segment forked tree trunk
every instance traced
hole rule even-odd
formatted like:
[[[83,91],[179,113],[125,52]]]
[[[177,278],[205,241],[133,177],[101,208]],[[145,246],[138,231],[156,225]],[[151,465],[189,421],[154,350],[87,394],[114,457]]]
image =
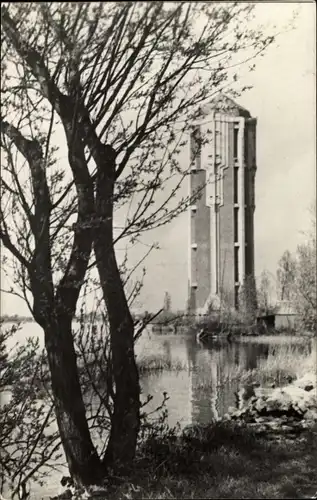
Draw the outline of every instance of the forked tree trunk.
[[[53,319],[45,326],[45,343],[51,377],[52,391],[54,396],[55,410],[58,426],[69,469],[69,473],[76,484],[85,485],[98,484],[104,475],[104,468],[94,447],[91,438],[85,414],[85,410],[79,380],[71,326],[71,317],[57,313]]]
[[[134,325],[125,294],[116,259],[113,243],[113,198],[114,176],[114,163],[109,166],[104,162],[102,172],[99,168],[96,186],[96,207],[97,225],[94,238],[94,248],[103,294],[109,316],[112,367],[115,389],[114,411],[109,440],[104,460],[106,465],[117,466],[128,464],[134,458],[140,423],[140,394],[139,377],[134,354]]]

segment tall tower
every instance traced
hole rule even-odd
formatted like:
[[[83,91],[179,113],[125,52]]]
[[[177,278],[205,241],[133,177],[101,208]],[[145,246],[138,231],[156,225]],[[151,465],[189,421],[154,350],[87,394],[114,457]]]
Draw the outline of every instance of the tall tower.
[[[188,306],[192,312],[205,313],[210,303],[224,301],[229,306],[238,308],[239,289],[247,277],[254,278],[254,230],[256,151],[256,121],[247,110],[238,105],[231,99],[222,95],[204,107],[201,120],[193,127],[190,140],[191,168],[189,187],[190,195],[195,196],[196,200],[189,208],[189,289]]]

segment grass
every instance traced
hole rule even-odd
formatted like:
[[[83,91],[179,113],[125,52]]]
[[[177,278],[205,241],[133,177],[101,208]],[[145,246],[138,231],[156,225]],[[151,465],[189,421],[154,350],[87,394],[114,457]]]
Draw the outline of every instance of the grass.
[[[178,439],[174,437],[148,438],[141,446],[133,469],[121,479],[120,484],[111,484],[109,497],[115,500],[128,499],[175,499],[222,498],[226,499],[257,498],[303,498],[303,495],[311,496],[317,489],[316,469],[317,457],[317,428],[306,433],[305,437],[293,441],[271,442],[264,438],[258,437],[245,427],[237,426],[231,423],[218,423],[200,428],[202,433],[196,437]]]
[[[188,364],[178,359],[166,359],[166,355],[165,357],[163,353],[158,355],[144,356],[137,357],[137,363],[140,374],[149,373],[160,371],[177,371],[188,370]]]
[[[316,349],[314,346],[310,353],[308,346],[304,346],[303,352],[298,351],[298,346],[290,345],[284,345],[277,348],[274,346],[270,346],[270,347],[267,359],[260,359],[258,363],[257,370],[260,374],[262,379],[273,378],[278,382],[283,382],[286,376],[295,379],[300,378],[303,374],[314,372],[316,369]]]

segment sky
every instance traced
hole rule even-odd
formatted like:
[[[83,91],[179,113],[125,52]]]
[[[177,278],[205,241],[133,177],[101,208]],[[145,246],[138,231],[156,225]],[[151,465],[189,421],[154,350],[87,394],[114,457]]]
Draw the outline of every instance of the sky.
[[[287,24],[295,8],[299,10],[295,29],[282,34],[265,56],[258,61],[255,71],[248,74],[245,83],[253,85],[253,89],[245,93],[237,102],[245,107],[258,119],[257,132],[257,157],[255,231],[255,269],[257,277],[265,269],[275,276],[278,260],[287,248],[293,253],[305,237],[304,232],[309,230],[311,217],[309,210],[316,197],[316,91],[315,87],[316,73],[316,37],[315,33],[316,11],[314,3],[264,3],[257,6],[259,18],[281,26]],[[167,226],[151,232],[142,238],[143,243],[133,248],[130,255],[130,261],[134,262],[148,249],[147,245],[158,241],[160,249],[152,252],[145,262],[147,271],[142,292],[134,307],[154,311],[162,306],[165,290],[171,294],[173,309],[183,309],[186,303],[188,286],[188,216],[185,212]],[[18,297],[1,294],[1,314],[28,314],[27,308]],[[187,186],[183,185],[181,194],[187,195]],[[184,150],[184,162],[188,161],[187,150]]]

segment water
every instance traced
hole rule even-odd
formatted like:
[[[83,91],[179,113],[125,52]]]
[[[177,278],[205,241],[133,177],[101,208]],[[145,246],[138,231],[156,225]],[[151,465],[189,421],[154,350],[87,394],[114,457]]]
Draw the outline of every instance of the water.
[[[161,404],[163,391],[167,392],[170,398],[167,403],[169,417],[168,422],[173,427],[178,421],[183,427],[189,424],[202,423],[207,423],[216,418],[222,417],[227,412],[229,407],[235,405],[235,393],[238,388],[237,383],[229,383],[227,380],[235,369],[241,366],[247,370],[256,368],[257,360],[267,357],[268,351],[268,345],[258,344],[246,344],[234,343],[230,344],[226,341],[214,342],[207,344],[199,344],[193,335],[174,336],[170,335],[152,335],[152,343],[150,339],[143,347],[141,356],[145,358],[154,350],[171,363],[179,361],[189,368],[179,371],[165,371],[141,376],[141,385],[144,396],[150,394],[154,397],[149,406],[149,411]]]
[[[266,341],[258,339],[229,343],[225,340],[202,344],[197,342],[194,334],[157,334],[147,331],[138,341],[136,347],[137,360],[145,362],[147,358],[155,356],[172,364],[178,362],[186,368],[179,371],[162,371],[153,373],[143,374],[141,380],[142,400],[150,394],[154,397],[146,407],[147,412],[152,411],[162,403],[164,391],[169,397],[166,406],[168,410],[168,422],[172,427],[178,423],[183,427],[189,424],[204,424],[222,416],[227,413],[229,407],[235,406],[236,402],[235,392],[239,389],[238,381],[230,381],[232,374],[242,370],[252,370],[257,368],[259,360],[267,358],[271,344],[277,349],[294,343],[299,353],[304,347],[295,337],[275,337]],[[59,493],[61,489],[59,482],[62,474],[56,473],[56,477],[50,477],[50,483],[43,488],[35,487],[32,496],[35,500]],[[38,336],[43,347],[43,335],[41,329],[35,323],[26,323],[21,330],[15,336],[22,344],[28,336]]]

